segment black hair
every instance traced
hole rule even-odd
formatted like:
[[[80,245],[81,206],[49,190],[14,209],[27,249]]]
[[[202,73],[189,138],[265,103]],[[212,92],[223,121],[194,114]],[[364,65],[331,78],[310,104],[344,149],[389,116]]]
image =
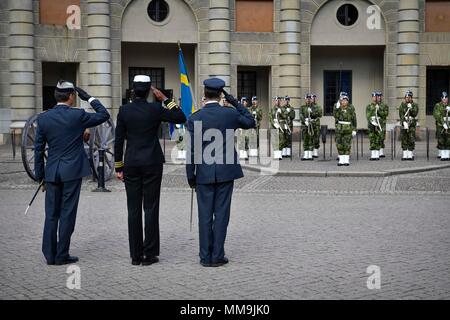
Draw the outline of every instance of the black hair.
[[[206,99],[213,100],[219,100],[221,96],[221,93],[222,91],[218,89],[214,89],[207,87],[205,87],[204,90],[204,95]]]
[[[75,92],[73,91],[69,91],[65,92],[57,90],[55,90],[54,95],[54,97],[57,103],[65,102],[69,100],[70,94],[72,94]]]
[[[150,89],[135,88],[133,91],[136,98],[142,98],[146,99],[148,97],[150,90]]]

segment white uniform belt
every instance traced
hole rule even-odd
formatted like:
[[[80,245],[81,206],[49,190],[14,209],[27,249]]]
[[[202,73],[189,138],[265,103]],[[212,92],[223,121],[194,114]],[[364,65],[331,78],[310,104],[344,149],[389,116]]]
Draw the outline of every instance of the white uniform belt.
[[[443,121],[450,121],[450,117],[443,117]]]
[[[413,120],[416,118],[411,116],[407,116],[406,115],[405,120]]]
[[[338,121],[338,124],[345,125],[351,125],[351,122],[347,121]]]

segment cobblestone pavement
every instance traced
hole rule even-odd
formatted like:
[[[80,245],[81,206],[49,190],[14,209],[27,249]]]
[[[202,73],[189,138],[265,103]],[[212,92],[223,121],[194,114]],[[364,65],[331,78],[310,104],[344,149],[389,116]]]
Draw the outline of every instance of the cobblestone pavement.
[[[23,212],[36,185],[27,177],[18,161],[13,161],[0,149],[0,263],[0,299],[276,299],[450,299],[450,169],[388,177],[296,177],[266,176],[251,172],[237,182],[232,205],[232,213],[225,250],[231,263],[221,268],[203,268],[198,263],[198,238],[195,214],[193,231],[189,231],[189,211],[190,192],[187,186],[182,166],[166,165],[161,198],[160,226],[161,230],[161,250],[160,263],[147,267],[131,265],[129,259],[125,196],[122,183],[113,180],[106,183],[111,193],[91,193],[96,184],[86,178],[83,186],[75,232],[72,239],[71,254],[80,256],[81,290],[71,290],[66,287],[68,276],[66,266],[46,266],[40,250],[43,221],[43,194],[39,195],[26,217]],[[369,290],[366,285],[369,275],[366,271],[371,264],[381,269],[381,289]]]

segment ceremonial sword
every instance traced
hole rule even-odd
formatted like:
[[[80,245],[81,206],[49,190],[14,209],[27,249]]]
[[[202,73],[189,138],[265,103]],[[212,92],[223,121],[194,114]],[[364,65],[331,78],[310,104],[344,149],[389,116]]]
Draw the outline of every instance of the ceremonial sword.
[[[27,213],[32,204],[36,197],[39,191],[43,185],[44,183],[44,179],[39,185],[32,198],[25,211],[25,215],[27,215]]]

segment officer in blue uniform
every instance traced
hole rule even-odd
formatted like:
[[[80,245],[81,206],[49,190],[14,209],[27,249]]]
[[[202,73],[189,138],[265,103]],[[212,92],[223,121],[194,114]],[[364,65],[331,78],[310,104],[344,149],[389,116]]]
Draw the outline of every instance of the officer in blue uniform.
[[[70,239],[74,230],[79,199],[82,177],[92,175],[88,159],[83,147],[83,136],[85,129],[96,126],[108,120],[110,115],[100,101],[88,94],[83,90],[64,80],[60,80],[55,90],[55,98],[58,104],[51,109],[39,115],[37,119],[37,129],[35,141],[35,174],[38,181],[44,180],[46,189],[45,204],[45,222],[44,226],[42,250],[48,265],[59,265],[78,262],[78,258],[69,255]],[[75,101],[75,92],[77,92],[81,100],[88,101],[97,113],[89,113],[81,109],[72,107]],[[48,147],[48,155],[47,162],[44,169],[44,156],[46,143]]]
[[[188,155],[186,165],[187,177],[190,188],[196,188],[199,220],[200,264],[206,267],[217,267],[228,263],[228,259],[225,257],[224,246],[230,214],[230,209],[234,180],[243,177],[243,172],[239,163],[234,143],[234,131],[239,128],[246,129],[255,128],[255,121],[249,111],[232,96],[226,93],[223,89],[225,82],[218,78],[211,78],[204,81],[205,106],[192,114],[187,123],[187,129],[189,133],[188,146]],[[223,93],[230,106],[221,106],[219,102]],[[220,132],[221,137],[206,138],[209,134],[216,135]]]

